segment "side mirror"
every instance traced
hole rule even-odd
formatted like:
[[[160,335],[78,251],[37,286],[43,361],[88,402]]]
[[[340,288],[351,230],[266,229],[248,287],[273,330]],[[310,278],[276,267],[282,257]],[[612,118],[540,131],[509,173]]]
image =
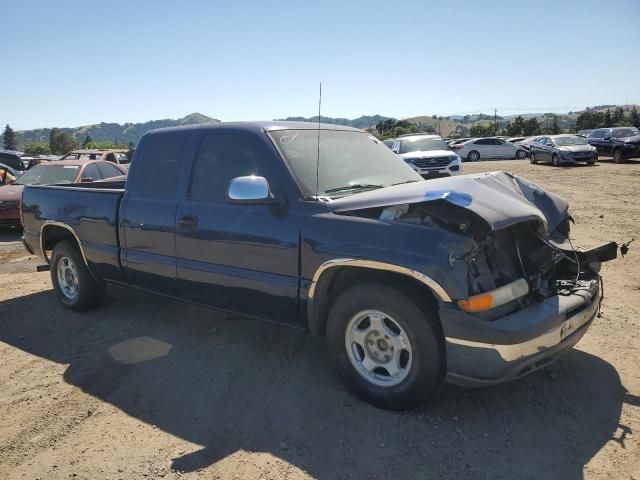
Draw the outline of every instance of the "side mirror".
[[[81,179],[81,183],[91,183],[95,180],[91,177],[85,177]]]
[[[254,176],[245,176],[232,179],[228,188],[227,197],[230,203],[241,204],[252,204],[256,205],[265,204],[274,204],[279,202],[271,193],[268,181],[264,177]]]

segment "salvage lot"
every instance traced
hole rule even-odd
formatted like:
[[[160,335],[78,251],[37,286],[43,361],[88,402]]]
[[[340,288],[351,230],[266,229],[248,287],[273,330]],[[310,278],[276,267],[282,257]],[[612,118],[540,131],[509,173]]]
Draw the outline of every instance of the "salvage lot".
[[[112,286],[102,308],[87,315],[65,312],[53,297],[47,273],[33,273],[37,260],[27,257],[14,233],[0,232],[0,401],[0,478],[178,478],[417,478],[640,478],[640,372],[638,366],[640,311],[640,245],[632,244],[629,256],[604,265],[605,288],[602,314],[579,345],[559,362],[516,383],[477,390],[447,386],[433,403],[403,414],[382,411],[356,400],[340,385],[327,362],[322,340],[291,329],[239,318]],[[576,222],[572,233],[581,245],[591,245],[612,239],[622,242],[639,236],[640,161],[619,165],[604,161],[593,167],[556,168],[519,161],[464,163],[464,173],[503,169],[521,175],[569,199]]]

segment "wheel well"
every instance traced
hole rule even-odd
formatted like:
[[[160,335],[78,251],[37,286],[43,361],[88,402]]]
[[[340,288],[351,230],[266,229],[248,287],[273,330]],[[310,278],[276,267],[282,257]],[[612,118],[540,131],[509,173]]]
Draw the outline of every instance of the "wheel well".
[[[69,239],[76,243],[77,243],[77,239],[71,231],[66,228],[62,227],[58,225],[50,225],[44,227],[41,234],[42,238],[41,240],[43,248],[43,253],[54,248],[57,243],[63,240],[67,240]]]
[[[327,271],[321,276],[316,285],[314,298],[308,311],[308,318],[309,328],[312,333],[318,335],[324,335],[326,330],[326,323],[330,307],[340,293],[352,285],[367,283],[379,283],[396,289],[412,299],[422,311],[435,314],[437,327],[441,335],[442,331],[438,311],[438,302],[432,290],[418,280],[399,273],[375,269],[359,267],[335,267]]]

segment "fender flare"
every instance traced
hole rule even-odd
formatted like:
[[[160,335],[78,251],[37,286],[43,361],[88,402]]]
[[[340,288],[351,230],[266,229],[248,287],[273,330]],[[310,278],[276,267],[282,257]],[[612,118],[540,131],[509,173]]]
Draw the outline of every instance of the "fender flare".
[[[309,329],[312,333],[319,333],[319,322],[315,317],[315,305],[318,300],[317,295],[318,286],[324,274],[335,268],[347,267],[352,268],[364,268],[390,272],[402,275],[415,280],[429,288],[438,300],[445,303],[451,303],[453,300],[440,284],[430,277],[422,273],[403,266],[382,262],[370,260],[347,258],[337,258],[325,262],[318,267],[315,272],[308,290],[307,309],[307,321]]]

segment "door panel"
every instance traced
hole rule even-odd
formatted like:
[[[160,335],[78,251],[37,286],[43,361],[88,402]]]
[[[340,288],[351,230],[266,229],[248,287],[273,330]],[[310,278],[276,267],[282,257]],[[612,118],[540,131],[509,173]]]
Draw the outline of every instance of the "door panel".
[[[284,212],[279,212],[277,207],[226,204],[222,202],[185,201],[178,209],[178,220],[186,215],[198,218],[196,228],[178,228],[176,237],[177,271],[182,295],[192,300],[236,312],[288,323],[297,321],[298,263],[298,228]]]
[[[220,131],[204,135],[200,142],[186,199],[179,205],[176,218],[177,231],[176,238],[177,274],[181,293],[186,298],[227,310],[282,322],[297,322],[299,228],[296,222],[291,220],[287,206],[267,205],[232,204],[227,199],[227,187],[233,178],[249,175],[264,176],[270,184],[272,191],[278,195],[279,187],[273,180],[286,176],[285,172],[273,173],[281,159],[275,157],[256,135],[235,131]]]
[[[128,282],[134,285],[151,290],[169,294],[175,294],[177,272],[175,250],[175,236],[178,183],[187,154],[189,132],[148,134],[141,143],[141,154],[131,168],[136,170],[130,177],[132,182],[123,201],[121,227],[123,248],[121,254],[121,258]]]

